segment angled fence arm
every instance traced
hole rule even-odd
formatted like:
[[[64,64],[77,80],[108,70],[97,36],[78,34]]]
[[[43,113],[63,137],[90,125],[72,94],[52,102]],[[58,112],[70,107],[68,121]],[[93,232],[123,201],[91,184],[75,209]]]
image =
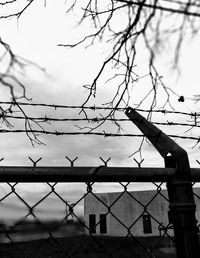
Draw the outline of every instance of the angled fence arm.
[[[177,144],[169,137],[165,134],[159,129],[133,109],[130,107],[128,107],[125,112],[129,119],[137,126],[153,145],[163,158],[164,158],[166,167],[176,167],[175,177],[167,183],[168,192],[169,196],[169,206],[172,217],[174,228],[175,238],[178,258],[196,258],[200,257],[200,249],[199,245],[198,232],[196,222],[195,213],[196,207],[194,201],[191,179],[191,176],[189,162],[187,152]]]

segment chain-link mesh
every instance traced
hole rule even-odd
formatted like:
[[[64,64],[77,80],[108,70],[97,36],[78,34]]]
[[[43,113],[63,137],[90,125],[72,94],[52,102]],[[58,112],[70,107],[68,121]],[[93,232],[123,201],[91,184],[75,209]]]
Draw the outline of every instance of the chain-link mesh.
[[[67,173],[76,173],[79,169],[77,180],[63,180],[67,183],[61,183],[58,178],[62,179],[62,171],[54,170],[53,175],[56,183],[9,183],[0,183],[0,249],[1,257],[81,257],[136,257],[171,258],[176,257],[175,238],[169,206],[168,192],[166,188],[166,175],[163,183],[148,182],[154,180],[156,174],[152,174],[152,178],[146,175],[145,183],[138,180],[139,175],[135,169],[135,182],[130,182],[129,172],[123,175],[123,182],[116,183],[115,176],[120,176],[110,168],[106,170],[107,174],[112,170],[112,180],[106,183],[99,183],[97,179],[101,169],[105,169],[110,158],[106,161],[101,158],[104,166],[84,169],[90,182],[83,182],[83,168],[73,168]],[[198,227],[200,228],[200,189],[198,183],[193,183],[193,189],[196,206],[196,218]],[[35,182],[43,181],[44,175],[41,168],[41,175],[36,174],[36,167],[39,160],[35,161],[29,158],[33,163],[34,173],[28,170]],[[72,160],[66,157],[72,168],[76,159]],[[51,170],[45,170],[46,176],[52,175]],[[140,170],[142,164],[136,161]],[[165,174],[170,176],[170,170]],[[59,177],[56,171],[60,173],[61,177]]]
[[[1,223],[0,228],[0,234],[1,246],[0,244],[1,257],[117,257],[176,257],[173,230],[168,217],[168,195],[164,183],[142,183],[138,185],[138,183],[98,183],[63,183],[29,184],[34,188],[31,190],[27,189],[27,184],[13,183],[1,183],[0,210]],[[137,191],[148,187],[152,190]]]

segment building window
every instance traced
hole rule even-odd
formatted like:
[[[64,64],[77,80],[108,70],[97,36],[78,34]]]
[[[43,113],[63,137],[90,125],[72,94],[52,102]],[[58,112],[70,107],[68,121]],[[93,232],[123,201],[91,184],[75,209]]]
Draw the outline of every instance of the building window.
[[[106,214],[100,214],[100,234],[106,234],[107,232],[107,223],[106,219],[106,217],[107,219]]]
[[[96,232],[96,215],[94,214],[90,214],[89,217],[89,233],[91,234],[95,234]]]
[[[143,215],[143,230],[145,234],[152,233],[152,231],[151,218],[149,214],[145,215]]]

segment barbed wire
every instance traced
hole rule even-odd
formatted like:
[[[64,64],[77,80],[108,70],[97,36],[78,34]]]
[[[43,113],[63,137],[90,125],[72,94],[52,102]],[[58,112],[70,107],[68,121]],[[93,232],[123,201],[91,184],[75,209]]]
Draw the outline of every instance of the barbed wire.
[[[81,105],[67,105],[55,104],[39,103],[21,102],[17,102],[15,100],[13,101],[0,101],[0,105],[8,105],[15,106],[16,104],[17,103],[18,106],[27,106],[44,107],[58,109],[77,109],[96,110],[113,110],[113,108],[114,107],[102,106],[94,106],[96,105],[90,106],[84,106],[84,107]],[[153,110],[149,109],[135,108],[136,111],[149,113],[150,112],[154,113],[173,114],[179,114],[189,116],[200,116],[200,112],[187,112],[171,110],[161,109],[155,109]],[[123,108],[118,107],[114,108],[117,111],[125,111],[126,108],[125,107]]]
[[[41,117],[37,117],[29,116],[25,117],[21,116],[5,115],[4,114],[4,118],[8,119],[15,119],[24,120],[29,119],[27,120],[32,120],[40,122],[81,122],[81,121],[84,122],[84,121],[96,123],[106,120],[103,118],[101,117],[81,118],[71,118],[61,117],[61,118],[45,116]],[[200,126],[200,125],[194,122],[195,123],[180,123],[171,121],[163,122],[151,121],[152,123],[157,125],[172,126],[178,126],[195,127],[199,128]],[[106,119],[107,121],[114,122],[129,122],[131,121],[127,118],[108,118]],[[1,120],[1,116],[0,114],[0,118]]]
[[[120,133],[113,133],[102,131],[104,132],[98,132],[84,131],[86,132],[76,131],[71,132],[69,131],[58,131],[40,130],[35,130],[15,129],[11,130],[7,129],[0,129],[0,134],[3,133],[17,133],[40,134],[55,135],[59,136],[60,135],[91,135],[109,137],[144,137],[144,135],[142,134],[138,134]],[[200,140],[200,138],[198,137],[190,136],[178,135],[168,134],[169,137],[182,139],[195,140],[199,142]],[[152,135],[149,137],[155,137],[154,135],[152,136]]]
[[[43,134],[59,136],[64,135],[72,136],[75,135],[88,135],[108,137],[145,137],[141,134],[122,133],[122,127],[120,122],[130,122],[129,118],[123,118],[115,116],[107,116],[106,118],[100,114],[95,117],[81,117],[80,115],[83,107],[79,105],[66,105],[54,104],[40,103],[20,102],[14,101],[0,101],[0,105],[7,105],[11,106],[7,110],[5,113],[3,108],[1,111],[0,118],[5,125],[5,128],[1,128],[0,131],[1,134],[12,133],[24,133],[28,136],[33,146],[34,143],[41,144],[45,144],[39,139],[39,135]],[[193,113],[170,110],[159,109],[157,110],[151,110],[152,113],[159,113],[163,115],[169,114],[171,115],[173,114],[181,116],[187,116],[191,118],[191,121],[178,122],[174,122],[170,117],[171,121],[151,121],[155,125],[169,126],[173,126],[188,127],[186,131],[181,134],[177,135],[168,135],[173,138],[186,139],[196,141],[195,146],[199,143],[199,137],[187,135],[186,133],[190,131],[194,128],[199,128],[200,124],[198,119],[200,114],[196,112]],[[118,130],[114,132],[102,131],[97,131],[98,126],[94,127],[89,126],[85,126],[75,125],[75,128],[79,128],[79,131],[75,130],[68,131],[50,130],[42,126],[41,127],[41,123],[51,125],[51,122],[80,122],[95,123],[98,125],[105,122],[105,121],[115,123],[113,124],[117,125]],[[33,111],[30,108],[26,113],[22,107],[22,106],[35,107],[43,108],[45,112],[49,108],[54,108],[56,112],[59,109],[67,109],[71,110],[75,109],[79,109],[78,117],[70,117],[70,115],[64,118],[62,114],[58,117],[50,115],[40,115],[42,116],[27,115],[28,111]],[[83,108],[85,109],[94,111],[101,110],[105,111],[113,109],[109,107],[97,106],[87,106]],[[13,120],[15,121],[20,120],[24,121],[25,125],[24,128],[16,128],[11,121]],[[149,110],[138,108],[135,109],[140,112],[144,112],[148,113]],[[125,108],[117,108],[116,111],[125,111]],[[21,115],[14,115],[20,111]],[[33,112],[37,112],[35,108]],[[17,110],[14,109],[16,106]]]

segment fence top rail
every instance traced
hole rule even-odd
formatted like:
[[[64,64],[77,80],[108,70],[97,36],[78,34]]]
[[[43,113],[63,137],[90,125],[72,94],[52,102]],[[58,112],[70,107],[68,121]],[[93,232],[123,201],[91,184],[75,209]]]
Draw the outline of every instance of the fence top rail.
[[[175,174],[176,170],[175,168],[169,168],[147,167],[140,168],[130,167],[108,167],[104,166],[94,167],[52,167],[40,166],[36,167],[24,166],[0,166],[0,182],[41,182],[166,182],[171,179],[172,179]],[[191,173],[192,181],[200,182],[200,169],[196,168],[191,168]]]

